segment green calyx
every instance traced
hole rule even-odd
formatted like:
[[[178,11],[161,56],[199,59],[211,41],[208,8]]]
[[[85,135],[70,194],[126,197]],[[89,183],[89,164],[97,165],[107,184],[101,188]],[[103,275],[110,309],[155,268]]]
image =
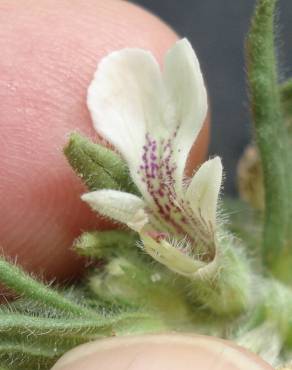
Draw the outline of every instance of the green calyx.
[[[226,234],[226,237],[221,239],[218,248],[219,257],[213,263],[217,265],[214,270],[210,275],[204,276],[202,271],[189,285],[189,296],[196,301],[198,301],[210,310],[211,312],[219,317],[237,317],[248,311],[253,304],[253,285],[256,280],[251,272],[250,265],[245,256],[240,249],[241,248],[231,236]],[[210,266],[209,268],[215,268]]]
[[[80,237],[76,239],[73,245],[74,249],[79,255],[92,258],[99,259],[109,258],[117,255],[123,252],[125,256],[129,253],[133,253],[135,249],[138,238],[136,234],[127,231],[117,230],[110,230],[108,231],[102,231],[84,232]]]
[[[166,323],[168,328],[179,330],[181,325],[177,324],[183,321],[188,322],[190,311],[180,280],[174,281],[174,276],[162,267],[156,264],[151,266],[148,261],[144,261],[138,257],[129,255],[126,257],[117,257],[113,258],[102,268],[96,271],[89,279],[89,287],[99,299],[119,305],[131,307],[139,310],[142,306],[147,312],[151,312]]]

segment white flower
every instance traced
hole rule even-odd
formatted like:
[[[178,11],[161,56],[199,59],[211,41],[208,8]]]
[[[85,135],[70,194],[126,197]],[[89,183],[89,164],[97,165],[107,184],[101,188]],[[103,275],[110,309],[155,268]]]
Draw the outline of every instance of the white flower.
[[[185,164],[190,150],[200,131],[207,113],[207,95],[198,60],[189,42],[184,39],[177,42],[167,53],[162,71],[151,53],[138,49],[126,49],[115,52],[103,59],[98,68],[88,91],[88,105],[96,131],[119,150],[129,167],[131,176],[141,193],[142,199],[132,194],[111,190],[101,190],[83,195],[82,199],[90,204],[92,208],[103,214],[128,225],[132,229],[139,232],[145,248],[154,258],[180,274],[190,276],[215,258],[216,250],[216,209],[222,178],[222,166],[219,157],[206,161],[198,170],[188,183],[184,177]]]

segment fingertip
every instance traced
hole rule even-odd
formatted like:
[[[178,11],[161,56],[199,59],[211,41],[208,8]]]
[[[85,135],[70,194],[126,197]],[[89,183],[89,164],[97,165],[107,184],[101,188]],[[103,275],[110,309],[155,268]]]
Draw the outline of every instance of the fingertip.
[[[136,337],[131,337],[108,339],[98,341],[83,345],[69,352],[56,363],[52,370],[93,370],[97,369],[118,370],[152,370],[156,369],[163,370],[192,370],[196,369],[205,370],[219,369],[230,370],[272,370],[272,367],[253,354],[231,343],[216,338],[192,335],[174,334],[163,334],[159,335],[151,335]]]
[[[192,177],[194,171],[205,159],[207,155],[209,143],[211,123],[211,118],[210,111],[209,111],[196,141],[190,151],[186,166],[186,176],[191,177]]]
[[[0,71],[2,82],[0,89],[1,132],[0,158],[1,193],[6,195],[2,200],[0,214],[0,244],[7,255],[18,260],[28,271],[43,272],[48,277],[67,278],[79,272],[83,262],[76,259],[70,249],[73,240],[81,231],[108,226],[102,220],[97,218],[79,198],[85,190],[67,163],[62,153],[62,148],[65,144],[69,133],[76,130],[96,139],[86,104],[86,92],[99,60],[111,51],[127,47],[137,47],[149,50],[160,60],[178,36],[169,27],[156,17],[139,7],[127,2],[112,0],[77,0],[73,2],[69,0],[31,0],[28,7],[26,0],[5,0],[0,6],[0,44],[1,52]]]

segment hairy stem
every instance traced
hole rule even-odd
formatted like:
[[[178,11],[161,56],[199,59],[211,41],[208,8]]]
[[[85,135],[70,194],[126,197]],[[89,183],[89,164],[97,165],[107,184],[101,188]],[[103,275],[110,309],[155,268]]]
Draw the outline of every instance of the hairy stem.
[[[287,159],[289,155],[289,148],[288,135],[282,111],[281,98],[277,75],[277,66],[274,48],[274,17],[276,0],[259,0],[256,9],[247,41],[248,75],[251,104],[255,127],[256,140],[260,153],[264,176],[265,198],[265,214],[262,256],[266,266],[273,271],[275,266],[287,252],[288,244],[288,230],[290,206],[289,196],[291,183]]]
[[[36,335],[40,336],[45,335],[58,335],[62,334],[62,337],[74,336],[85,331],[87,335],[92,334],[103,334],[112,335],[111,325],[114,320],[104,318],[99,320],[74,318],[68,319],[47,318],[27,316],[29,315],[6,313],[1,313],[0,318],[0,332],[10,332],[8,333],[18,336],[20,333],[23,337],[26,335]]]

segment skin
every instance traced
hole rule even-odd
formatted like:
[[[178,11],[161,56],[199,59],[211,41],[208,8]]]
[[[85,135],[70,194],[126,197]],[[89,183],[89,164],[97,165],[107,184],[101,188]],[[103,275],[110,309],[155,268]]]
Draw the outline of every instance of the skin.
[[[0,245],[5,254],[14,258],[29,271],[41,273],[47,278],[67,279],[77,274],[84,264],[70,249],[73,240],[84,230],[109,227],[109,223],[98,219],[79,198],[85,189],[67,164],[61,151],[69,133],[76,130],[98,140],[93,130],[86,104],[86,92],[99,60],[111,51],[127,47],[137,47],[150,50],[161,62],[166,51],[177,40],[177,35],[166,25],[156,17],[137,7],[124,1],[102,0],[1,0],[0,5],[0,77],[0,159],[0,192],[1,196],[0,219]],[[208,138],[208,128],[206,125],[193,151],[188,167],[189,173],[205,156]]]
[[[108,339],[95,342],[78,347],[59,360],[52,370],[95,370],[99,369],[108,370],[192,370],[198,369],[203,370],[272,370],[272,367],[251,353],[231,343],[219,339],[202,336],[174,334],[164,334],[162,335],[157,335],[116,339]]]
[[[160,63],[166,51],[177,40],[177,35],[158,18],[127,2],[115,0],[1,0],[0,5],[0,113],[0,192],[1,196],[0,219],[0,245],[5,255],[15,258],[26,270],[41,273],[47,278],[68,279],[82,271],[83,261],[77,258],[70,249],[73,240],[83,230],[109,228],[110,224],[97,218],[80,200],[80,196],[85,190],[68,165],[61,152],[69,132],[77,130],[99,141],[93,130],[85,102],[87,89],[99,60],[111,51],[127,47],[138,47],[151,50]],[[88,370],[100,368],[109,370],[178,369],[240,369],[228,356],[228,348],[234,349],[234,345],[220,342],[219,350],[214,354],[214,338],[205,338],[203,347],[193,336],[191,345],[189,336],[179,336],[178,342],[165,336],[153,337],[134,339],[110,339],[111,346],[107,349],[107,341],[84,345],[69,353],[55,366],[54,370],[77,369]],[[207,119],[196,145],[192,150],[187,168],[189,175],[206,156],[209,124]],[[272,369],[253,355],[245,353],[245,358],[249,358],[258,369]],[[236,349],[233,361],[240,353],[239,362],[243,359],[242,350]]]

